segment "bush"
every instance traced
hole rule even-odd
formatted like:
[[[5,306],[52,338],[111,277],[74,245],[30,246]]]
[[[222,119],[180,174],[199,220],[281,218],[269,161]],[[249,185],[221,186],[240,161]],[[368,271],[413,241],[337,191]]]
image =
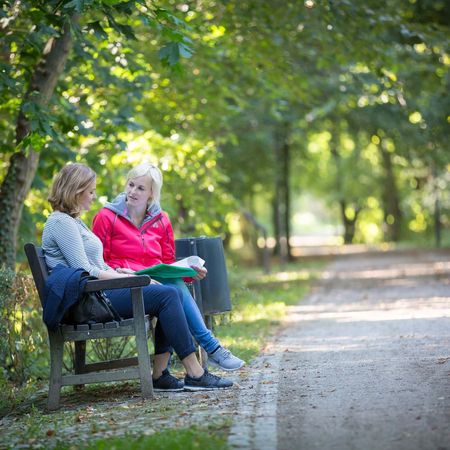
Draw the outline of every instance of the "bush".
[[[3,268],[0,272],[0,310],[2,319],[0,323],[0,359],[2,363],[0,370],[0,385],[11,383],[17,386],[23,385],[41,379],[48,379],[49,357],[47,341],[47,333],[41,317],[41,306],[32,278],[28,275],[21,273],[16,274],[11,270]]]

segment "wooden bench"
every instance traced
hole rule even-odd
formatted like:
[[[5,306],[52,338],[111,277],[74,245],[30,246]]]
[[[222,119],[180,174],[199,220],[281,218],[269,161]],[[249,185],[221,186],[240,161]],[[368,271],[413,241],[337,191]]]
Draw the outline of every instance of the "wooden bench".
[[[60,401],[60,393],[62,386],[71,385],[81,385],[93,383],[139,379],[143,398],[153,398],[153,389],[148,341],[151,336],[151,322],[149,316],[145,315],[142,291],[142,287],[150,284],[150,278],[145,275],[127,278],[120,278],[109,280],[93,280],[86,283],[85,291],[89,292],[107,289],[131,288],[133,317],[119,322],[99,323],[88,325],[60,325],[56,331],[48,330],[50,350],[51,367],[47,408],[51,410],[58,409]],[[134,335],[137,349],[137,357],[119,359],[86,364],[86,340],[109,338]],[[48,271],[42,249],[28,242],[24,247],[41,302],[43,305],[45,282],[48,276]],[[64,342],[74,342],[75,348],[73,373],[62,375]]]

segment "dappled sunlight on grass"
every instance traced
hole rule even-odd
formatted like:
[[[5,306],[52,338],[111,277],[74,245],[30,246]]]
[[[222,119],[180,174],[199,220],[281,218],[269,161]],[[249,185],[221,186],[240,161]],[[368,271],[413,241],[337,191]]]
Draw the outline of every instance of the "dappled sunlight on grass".
[[[248,362],[260,351],[264,344],[267,333],[263,331],[268,329],[269,324],[266,320],[267,323],[261,326],[256,334],[256,335],[245,337],[238,337],[220,333],[219,337],[222,345],[226,348],[230,349],[233,353],[237,355],[242,359]]]
[[[313,275],[311,271],[302,270],[300,271],[283,271],[261,276],[261,282],[285,281],[306,280],[310,280]]]
[[[222,344],[238,356],[248,361],[257,355],[281,321],[285,319],[288,305],[295,305],[303,298],[310,289],[311,281],[315,279],[319,273],[321,265],[314,263],[306,267],[297,263],[284,267],[282,271],[277,271],[270,274],[263,274],[260,270],[250,269],[231,274],[231,287],[233,302],[233,309],[230,314],[223,316],[216,316],[214,332],[220,340]]]
[[[253,304],[248,304],[244,305],[237,311],[233,315],[233,321],[237,323],[254,322],[259,320],[272,318],[273,319],[279,319],[284,316],[285,308],[285,303],[280,301],[276,301],[265,304],[261,303]]]

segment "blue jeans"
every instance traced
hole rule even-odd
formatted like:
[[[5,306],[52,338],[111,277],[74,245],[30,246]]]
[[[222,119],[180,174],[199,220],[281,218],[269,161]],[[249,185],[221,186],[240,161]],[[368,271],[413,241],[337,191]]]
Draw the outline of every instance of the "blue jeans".
[[[206,352],[210,353],[217,349],[220,345],[220,343],[206,326],[200,311],[194,299],[182,279],[179,278],[169,279],[158,278],[157,280],[163,284],[169,286],[176,286],[181,293],[183,302],[183,307],[189,328],[196,341]]]
[[[180,291],[174,287],[153,284],[143,287],[144,311],[151,316],[156,316],[158,319],[155,331],[155,354],[171,353],[173,348],[181,360],[195,352],[195,349],[183,309],[183,299]],[[115,289],[105,291],[112,304],[123,318],[128,318],[132,317],[131,289]]]

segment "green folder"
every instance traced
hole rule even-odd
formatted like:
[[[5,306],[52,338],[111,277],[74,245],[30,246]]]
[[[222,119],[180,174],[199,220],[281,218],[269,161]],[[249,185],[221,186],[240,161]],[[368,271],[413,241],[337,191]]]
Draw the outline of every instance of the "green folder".
[[[136,275],[140,275],[144,274],[152,277],[167,278],[173,278],[194,277],[198,274],[194,269],[190,268],[175,266],[168,264],[157,264],[157,265],[140,270],[135,272]]]

